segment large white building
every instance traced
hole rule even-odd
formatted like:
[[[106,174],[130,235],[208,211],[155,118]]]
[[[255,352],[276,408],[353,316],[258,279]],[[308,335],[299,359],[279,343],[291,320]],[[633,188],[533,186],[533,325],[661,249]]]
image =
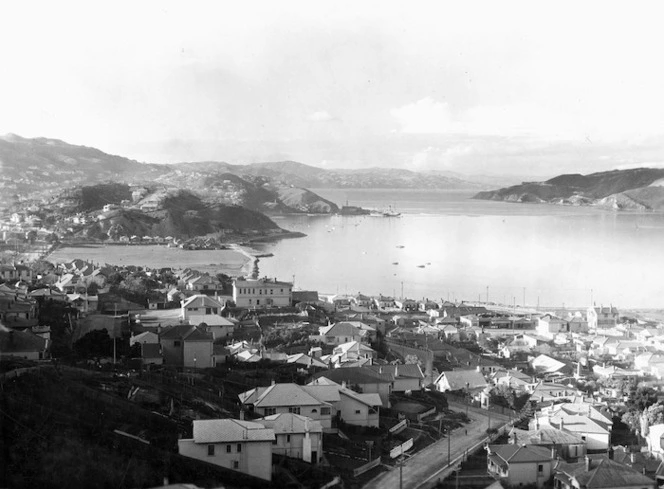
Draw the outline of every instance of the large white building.
[[[281,307],[291,306],[292,301],[292,283],[278,281],[275,279],[265,278],[254,280],[238,278],[233,282],[233,300],[237,307],[252,308]]]

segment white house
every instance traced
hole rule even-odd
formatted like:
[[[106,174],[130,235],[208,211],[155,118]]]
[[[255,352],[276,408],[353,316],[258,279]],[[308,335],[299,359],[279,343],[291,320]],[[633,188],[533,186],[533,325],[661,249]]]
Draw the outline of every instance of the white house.
[[[292,283],[278,281],[274,279],[265,278],[256,280],[252,280],[241,278],[236,278],[233,283],[233,300],[237,307],[250,308],[281,307],[287,307],[291,305],[292,301]]]
[[[310,463],[316,464],[321,461],[323,452],[323,427],[319,422],[307,417],[291,413],[281,413],[261,418],[256,421],[273,430],[275,435],[275,441],[272,447],[272,453],[289,457],[301,459]]]
[[[474,369],[472,370],[461,370],[445,371],[440,374],[434,383],[438,391],[442,392],[464,390],[470,392],[478,391],[482,390],[489,385],[480,371]]]
[[[551,450],[545,447],[534,445],[525,446],[508,444],[509,445],[487,445],[487,469],[489,473],[504,481],[511,487],[516,487],[526,484],[534,484],[541,488],[551,477],[555,462]]]
[[[271,481],[272,471],[272,448],[275,441],[274,430],[259,423],[232,419],[214,419],[210,420],[193,420],[193,439],[178,439],[178,450],[181,455],[200,460],[266,480]]]
[[[303,387],[293,383],[281,383],[265,387],[258,387],[242,393],[238,396],[243,407],[264,417],[282,413],[291,413],[306,416],[321,423],[324,428],[331,428],[331,405],[315,397],[306,391]]]

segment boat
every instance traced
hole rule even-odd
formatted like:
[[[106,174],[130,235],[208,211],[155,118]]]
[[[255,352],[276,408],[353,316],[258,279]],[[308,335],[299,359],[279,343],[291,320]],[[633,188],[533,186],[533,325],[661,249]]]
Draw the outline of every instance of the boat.
[[[400,249],[402,249],[406,247],[403,245],[397,245],[396,247]]]
[[[416,267],[421,268],[425,268],[425,265],[419,265]]]
[[[398,263],[400,262],[394,262],[391,264],[396,265],[400,264]]]

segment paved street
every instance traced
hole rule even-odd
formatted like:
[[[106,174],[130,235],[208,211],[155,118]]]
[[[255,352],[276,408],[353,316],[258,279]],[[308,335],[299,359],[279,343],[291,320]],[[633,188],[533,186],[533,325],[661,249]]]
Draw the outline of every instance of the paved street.
[[[413,456],[405,459],[403,466],[403,489],[413,489],[433,486],[439,478],[445,477],[445,472],[440,471],[447,465],[448,455],[448,439],[444,438]],[[467,415],[472,421],[463,427],[452,431],[450,443],[452,460],[483,441],[486,436],[489,417],[486,411],[471,408]],[[399,488],[400,480],[400,471],[397,465],[393,470],[382,473],[364,486],[365,489],[394,489]],[[508,423],[510,417],[490,412],[491,426],[497,428]],[[456,411],[465,411],[466,407],[462,404],[450,403],[450,408]]]

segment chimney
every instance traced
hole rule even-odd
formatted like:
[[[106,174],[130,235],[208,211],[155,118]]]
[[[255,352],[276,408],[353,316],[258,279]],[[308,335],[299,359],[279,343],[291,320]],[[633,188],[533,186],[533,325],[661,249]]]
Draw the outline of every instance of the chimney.
[[[551,447],[551,457],[554,461],[557,457],[557,450],[555,444]]]
[[[591,460],[586,454],[585,459],[585,471],[588,472],[590,471],[591,464]]]
[[[636,462],[636,454],[635,452],[631,452],[630,455],[630,463],[633,464]]]
[[[347,386],[345,379],[341,384],[342,388],[346,388]]]
[[[276,383],[274,379],[272,379],[271,382],[271,386],[274,386]]]
[[[245,414],[243,410],[241,408],[239,414],[239,419],[243,421],[245,418]]]
[[[564,427],[564,419],[565,418],[561,417],[560,422],[560,430],[563,431]]]

